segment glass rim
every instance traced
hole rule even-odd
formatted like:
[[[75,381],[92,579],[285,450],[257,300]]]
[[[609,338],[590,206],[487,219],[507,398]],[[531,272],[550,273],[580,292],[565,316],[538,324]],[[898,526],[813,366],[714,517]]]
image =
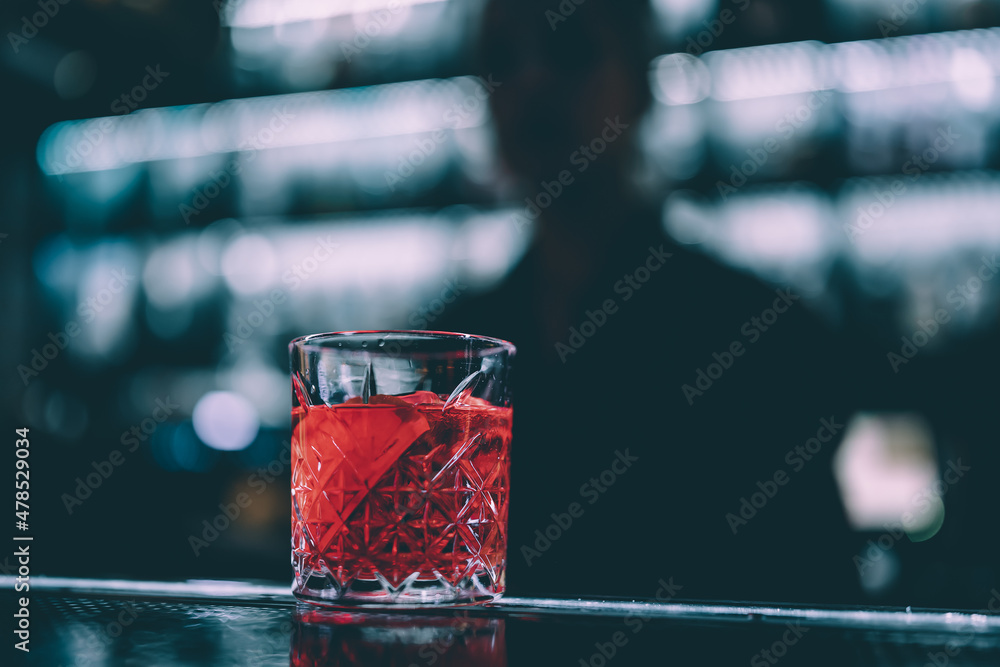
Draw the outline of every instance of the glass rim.
[[[326,332],[310,334],[298,337],[291,340],[288,345],[290,352],[296,349],[321,351],[330,348],[324,343],[341,339],[387,336],[399,336],[405,339],[417,340],[426,339],[439,339],[461,341],[475,341],[486,344],[485,349],[502,349],[512,356],[516,354],[516,345],[504,339],[474,334],[432,330],[357,330]],[[378,354],[379,348],[365,350],[368,352]]]

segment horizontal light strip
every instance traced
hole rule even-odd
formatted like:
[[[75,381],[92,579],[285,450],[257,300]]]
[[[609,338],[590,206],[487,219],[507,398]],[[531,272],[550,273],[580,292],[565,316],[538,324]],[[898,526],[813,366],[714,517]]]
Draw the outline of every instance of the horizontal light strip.
[[[702,69],[694,65],[695,59],[685,54],[668,54],[654,60],[652,66],[654,79],[663,92],[681,82],[695,88],[711,89],[714,100],[735,101],[825,90],[836,90],[847,93],[896,89],[931,84],[981,80],[1000,76],[1000,27],[840,43],[828,45],[817,42],[797,42],[708,52],[700,59],[708,66]],[[662,94],[659,99],[678,100],[667,104],[686,104],[698,102],[701,98]],[[691,77],[707,77],[706,81],[692,82]]]
[[[140,162],[196,157],[218,153],[344,142],[431,132],[441,129],[461,129],[482,125],[488,117],[485,86],[472,76],[449,79],[435,79],[347,89],[230,100],[217,103],[141,110],[127,115],[56,123],[45,130],[37,146],[37,160],[44,172],[51,175],[118,168]]]
[[[224,7],[222,13],[222,24],[230,27],[239,28],[259,28],[280,25],[288,23],[321,20],[356,14],[364,15],[380,11],[398,12],[411,6],[442,2],[447,0],[352,0],[340,0],[336,2],[319,2],[315,0],[230,0]]]
[[[37,146],[37,160],[43,171],[51,175],[113,169],[137,163],[270,148],[326,144],[482,126],[488,118],[484,86],[472,76],[449,79],[435,79],[356,88],[232,100],[217,103],[141,110],[126,115],[60,122],[46,129]],[[681,54],[664,55],[653,62],[654,79],[661,90],[676,91],[679,85],[711,91],[715,100],[734,101],[830,89],[853,93],[949,82],[993,82],[1000,73],[1000,28],[995,28],[826,45],[804,42],[711,52],[700,60]],[[704,96],[659,94],[669,104],[697,103]],[[708,65],[690,68],[690,62]]]

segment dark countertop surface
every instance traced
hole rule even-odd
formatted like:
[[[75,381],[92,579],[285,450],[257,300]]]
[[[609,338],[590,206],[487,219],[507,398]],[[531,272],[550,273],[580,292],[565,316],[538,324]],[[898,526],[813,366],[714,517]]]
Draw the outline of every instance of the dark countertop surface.
[[[332,610],[296,602],[286,586],[210,581],[171,583],[32,577],[30,595],[30,653],[12,650],[14,622],[8,611],[7,648],[16,664],[57,666],[124,666],[226,665],[253,666],[397,665],[405,667],[440,665],[558,665],[595,667],[654,664],[763,665],[828,664],[943,666],[1000,664],[1000,617],[985,613],[701,603],[624,600],[506,598],[497,604],[481,607],[410,610]],[[10,593],[15,579],[2,576],[0,582]]]

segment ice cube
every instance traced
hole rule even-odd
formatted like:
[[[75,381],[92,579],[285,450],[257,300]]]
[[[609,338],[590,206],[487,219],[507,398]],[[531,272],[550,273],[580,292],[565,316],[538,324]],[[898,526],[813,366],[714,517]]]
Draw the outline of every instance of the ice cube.
[[[437,394],[433,392],[424,390],[419,390],[407,395],[399,396],[398,398],[410,405],[444,405],[444,400]]]
[[[485,371],[479,370],[469,375],[458,385],[445,402],[442,410],[447,411],[458,407],[472,405],[487,405],[489,404],[481,399],[473,397],[472,393],[486,376]]]

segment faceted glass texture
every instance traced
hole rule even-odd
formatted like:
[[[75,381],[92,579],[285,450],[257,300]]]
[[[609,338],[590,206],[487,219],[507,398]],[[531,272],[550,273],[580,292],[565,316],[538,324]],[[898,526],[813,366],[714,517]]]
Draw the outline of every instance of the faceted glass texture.
[[[322,335],[323,345],[302,344],[318,337],[295,340],[291,346],[293,375],[292,496],[292,561],[295,571],[294,593],[304,600],[332,605],[472,603],[498,599],[505,587],[509,470],[512,416],[508,378],[514,348],[504,341],[453,334],[413,332],[364,332]]]

